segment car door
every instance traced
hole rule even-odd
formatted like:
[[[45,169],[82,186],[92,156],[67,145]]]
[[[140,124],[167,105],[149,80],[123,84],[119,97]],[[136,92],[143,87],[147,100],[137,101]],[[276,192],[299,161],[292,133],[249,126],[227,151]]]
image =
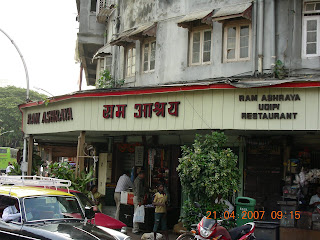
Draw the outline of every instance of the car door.
[[[15,222],[4,222],[1,218],[0,221],[0,239],[3,240],[20,239],[21,239],[21,223]]]

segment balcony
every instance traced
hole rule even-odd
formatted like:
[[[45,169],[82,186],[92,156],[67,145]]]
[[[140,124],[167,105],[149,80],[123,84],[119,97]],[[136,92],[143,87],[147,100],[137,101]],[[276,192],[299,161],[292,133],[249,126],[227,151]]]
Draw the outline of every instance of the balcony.
[[[98,0],[97,3],[97,8],[96,12],[97,16],[97,21],[100,23],[105,23],[110,15],[112,14],[116,7],[116,0]]]

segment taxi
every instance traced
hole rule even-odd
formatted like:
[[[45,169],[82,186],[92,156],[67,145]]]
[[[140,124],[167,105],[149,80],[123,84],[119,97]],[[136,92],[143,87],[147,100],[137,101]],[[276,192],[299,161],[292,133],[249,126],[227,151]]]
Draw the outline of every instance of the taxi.
[[[77,198],[71,193],[45,188],[27,186],[7,185],[2,184],[0,187],[0,236],[4,239],[95,239],[122,240],[130,240],[130,237],[118,231],[104,227],[92,224],[87,221],[95,216],[92,208],[83,209]]]

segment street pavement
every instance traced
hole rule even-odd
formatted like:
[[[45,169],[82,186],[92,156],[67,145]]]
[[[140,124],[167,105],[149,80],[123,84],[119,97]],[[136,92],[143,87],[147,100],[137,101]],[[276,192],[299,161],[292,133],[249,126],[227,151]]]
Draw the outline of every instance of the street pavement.
[[[139,235],[133,234],[132,232],[132,228],[128,228],[127,232],[128,233],[126,234],[130,236],[132,240],[140,240],[141,238],[143,233],[142,233]],[[169,230],[169,240],[174,240],[179,236],[173,232]],[[165,240],[165,236],[162,236],[164,237],[160,240]],[[153,240],[153,236],[152,239],[150,240]],[[148,231],[147,233],[149,233]]]

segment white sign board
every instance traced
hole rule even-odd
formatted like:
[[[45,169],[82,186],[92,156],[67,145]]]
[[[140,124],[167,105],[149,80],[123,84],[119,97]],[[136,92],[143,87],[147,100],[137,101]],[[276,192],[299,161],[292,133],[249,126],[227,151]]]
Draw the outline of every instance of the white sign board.
[[[143,146],[136,146],[135,149],[135,166],[143,166],[143,162],[144,148]]]

